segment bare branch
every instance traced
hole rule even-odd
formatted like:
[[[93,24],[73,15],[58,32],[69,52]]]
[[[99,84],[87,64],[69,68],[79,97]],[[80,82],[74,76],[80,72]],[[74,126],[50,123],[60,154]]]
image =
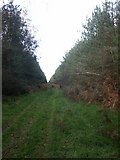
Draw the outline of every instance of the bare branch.
[[[75,73],[78,75],[93,75],[100,76],[100,74],[96,73],[88,72],[84,72],[86,73]]]

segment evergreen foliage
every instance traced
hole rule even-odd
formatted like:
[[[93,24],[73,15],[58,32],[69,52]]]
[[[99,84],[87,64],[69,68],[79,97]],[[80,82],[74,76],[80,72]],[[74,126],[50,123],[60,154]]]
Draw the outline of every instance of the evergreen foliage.
[[[117,100],[118,96],[117,92],[118,84],[118,37],[119,11],[118,13],[119,3],[116,1],[115,3],[107,1],[100,7],[96,6],[92,14],[92,17],[88,19],[85,25],[83,25],[84,29],[81,40],[77,42],[73,48],[68,52],[64,58],[64,60],[60,66],[59,66],[54,75],[51,79],[51,82],[55,82],[59,83],[64,86],[66,93],[75,100],[83,99],[89,102],[96,101],[102,101],[106,106],[113,107],[117,106]]]
[[[13,5],[13,2],[8,3],[10,4],[3,5],[2,10],[2,57],[2,61],[3,77],[2,75],[3,81],[3,94],[11,95],[14,94],[18,94],[26,92],[28,87],[37,85],[41,83],[47,83],[46,78],[39,65],[37,61],[36,56],[34,53],[35,50],[38,46],[37,42],[32,35],[32,34],[29,29],[27,23],[21,15],[23,10],[19,8],[21,7],[17,5]]]

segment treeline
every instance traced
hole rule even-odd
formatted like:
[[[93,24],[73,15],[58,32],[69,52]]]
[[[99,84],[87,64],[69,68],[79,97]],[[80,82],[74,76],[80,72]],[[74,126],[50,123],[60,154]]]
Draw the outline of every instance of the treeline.
[[[87,19],[86,25],[83,25],[84,31],[82,34],[81,40],[77,42],[73,48],[66,54],[62,63],[57,69],[55,73],[52,77],[50,81],[62,85],[65,91],[68,96],[76,101],[83,100],[87,101],[88,103],[99,102],[103,104],[108,107],[117,107],[118,103],[118,77],[119,79],[118,70],[118,32],[120,25],[120,4],[117,0],[115,3],[109,1],[105,1],[101,7],[96,6],[96,7],[92,13],[92,17]]]
[[[28,92],[30,87],[33,87],[39,85],[43,83],[47,83],[47,82],[46,78],[37,61],[37,58],[35,54],[35,50],[38,46],[37,42],[32,34],[28,24],[24,17],[22,15],[23,12],[19,5],[14,5],[12,1],[8,4],[4,4],[2,7],[2,33],[1,37],[2,41],[2,89],[3,95],[14,95]]]

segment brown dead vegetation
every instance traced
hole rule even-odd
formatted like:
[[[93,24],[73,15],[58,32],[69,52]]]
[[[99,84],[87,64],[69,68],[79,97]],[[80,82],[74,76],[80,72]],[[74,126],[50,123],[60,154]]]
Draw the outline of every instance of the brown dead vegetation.
[[[107,74],[104,79],[101,80],[103,81],[97,80],[99,82],[95,83],[96,79],[95,80],[90,82],[88,81],[87,83],[83,82],[82,85],[72,86],[64,86],[64,90],[66,95],[73,100],[77,102],[80,100],[83,100],[87,102],[88,103],[100,103],[104,105],[105,107],[110,108],[118,108],[118,100],[119,96],[117,87],[118,83],[117,78],[113,78],[115,77],[111,74]],[[93,84],[96,83],[97,85],[97,87]]]
[[[118,100],[119,96],[117,86],[118,85],[116,80],[113,79],[112,75],[107,75],[103,83],[103,92],[104,94],[103,103],[106,107],[113,108],[117,107],[118,109]]]
[[[61,88],[61,85],[56,83],[50,83],[49,85],[50,87],[58,89]]]
[[[61,88],[61,85],[54,83],[48,83],[46,84],[40,84],[36,86],[30,86],[26,88],[28,89],[26,89],[28,93],[36,92],[42,90],[46,90],[50,88],[54,88],[59,89]]]
[[[48,84],[40,84],[36,86],[31,86],[27,87],[27,92],[32,93],[32,92],[36,92],[42,90],[46,90],[50,87],[49,86]]]

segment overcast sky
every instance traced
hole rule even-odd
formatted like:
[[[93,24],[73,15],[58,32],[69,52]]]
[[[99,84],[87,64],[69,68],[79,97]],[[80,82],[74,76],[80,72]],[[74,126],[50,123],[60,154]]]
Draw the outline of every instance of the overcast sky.
[[[34,25],[36,29],[36,38],[38,41],[40,46],[37,50],[37,55],[39,59],[39,63],[42,69],[46,76],[48,81],[54,73],[56,69],[60,64],[66,52],[70,50],[74,45],[79,38],[80,40],[82,28],[82,24],[86,22],[86,16],[90,17],[92,12],[96,5],[102,4],[102,0],[14,0],[15,4],[20,4],[21,6],[26,8],[28,12],[28,17],[32,20],[30,25]]]

